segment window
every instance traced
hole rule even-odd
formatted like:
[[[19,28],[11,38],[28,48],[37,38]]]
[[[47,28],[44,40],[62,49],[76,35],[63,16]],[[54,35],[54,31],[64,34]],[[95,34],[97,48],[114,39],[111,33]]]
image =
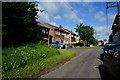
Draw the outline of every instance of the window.
[[[60,31],[56,30],[56,34],[59,35],[60,35]]]
[[[63,31],[62,34],[63,35],[65,36],[65,33]]]
[[[42,29],[42,33],[45,33],[45,29]]]
[[[69,38],[69,34],[66,34],[66,38]]]
[[[42,33],[48,34],[48,30],[44,28],[42,28]]]
[[[74,37],[73,34],[72,37]]]
[[[66,40],[66,43],[68,43],[68,40]]]

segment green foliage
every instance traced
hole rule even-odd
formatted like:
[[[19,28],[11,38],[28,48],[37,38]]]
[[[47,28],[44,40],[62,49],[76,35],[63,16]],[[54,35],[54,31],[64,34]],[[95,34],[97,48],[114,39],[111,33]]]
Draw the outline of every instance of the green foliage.
[[[50,68],[63,61],[69,59],[74,56],[78,54],[74,51],[72,51],[61,49],[57,50],[59,49],[50,48],[43,44],[29,44],[29,45],[17,47],[15,48],[16,47],[8,48],[4,48],[3,51],[3,59],[2,57],[3,62],[3,66],[2,69],[3,67],[2,77],[3,79],[8,78],[29,78],[34,75],[36,74],[40,74],[40,72],[44,71],[49,68]]]
[[[88,25],[83,25],[83,24],[82,22],[79,26],[78,24],[76,29],[75,27],[76,31],[77,33],[78,31],[78,35],[79,35],[81,39],[85,41],[86,39],[88,42],[88,38],[89,40],[92,36],[93,38],[94,31],[93,27],[87,26]]]
[[[104,42],[101,40],[99,40],[99,42]]]
[[[78,24],[76,29],[75,27],[76,31],[76,33],[77,31],[79,35],[82,40],[87,41],[87,43],[95,45],[99,42],[92,36],[94,35],[94,31],[93,27],[85,25],[84,26],[82,22],[79,26]]]
[[[3,43],[3,47],[9,45],[13,45],[32,42],[38,42],[40,40],[40,36],[38,39],[37,35],[38,37],[40,33],[39,33],[40,31],[38,30],[40,30],[36,23],[37,15],[37,11],[39,10],[34,7],[38,6],[34,3],[32,2],[10,2],[12,3],[8,2],[3,2],[2,5],[2,32]]]
[[[52,49],[44,45],[38,44],[29,44],[29,45],[17,47],[15,48],[7,48],[3,49],[2,56],[3,54],[3,61],[2,59],[3,65],[2,64],[3,68],[2,68],[4,72],[12,70],[19,68],[23,68],[27,65],[34,63],[36,60],[41,59],[41,60],[46,58],[49,57],[50,57],[54,55],[59,54],[59,51],[55,49],[52,48]]]

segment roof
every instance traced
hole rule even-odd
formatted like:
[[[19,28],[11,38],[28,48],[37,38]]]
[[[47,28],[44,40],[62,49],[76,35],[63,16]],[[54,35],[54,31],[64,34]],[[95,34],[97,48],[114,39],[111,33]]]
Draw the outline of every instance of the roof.
[[[50,28],[43,25],[42,23],[38,22],[37,21],[37,25],[41,26],[39,27],[43,27],[49,29],[50,29]]]
[[[51,26],[58,29],[58,27],[48,23],[44,23],[43,25]]]
[[[76,36],[78,35],[72,32],[71,34],[76,35]]]
[[[43,23],[37,22],[37,24],[43,27],[47,28],[51,28],[62,31],[73,34],[73,35],[77,35],[71,31],[68,31],[70,30],[63,28],[60,24],[60,27],[58,27],[48,23]]]
[[[64,28],[60,25],[59,30],[61,30],[65,32],[69,33],[72,32]]]

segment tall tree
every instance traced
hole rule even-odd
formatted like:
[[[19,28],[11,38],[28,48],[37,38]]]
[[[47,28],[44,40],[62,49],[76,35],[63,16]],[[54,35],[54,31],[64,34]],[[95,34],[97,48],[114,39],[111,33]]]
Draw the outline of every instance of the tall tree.
[[[3,2],[2,5],[2,30],[3,30],[2,32],[3,42],[3,46],[6,45],[10,44],[11,45],[24,43],[33,42],[37,39],[35,39],[38,34],[39,33],[37,33],[39,29],[38,30],[39,26],[38,28],[36,22],[37,17],[37,13],[38,9],[34,8],[37,6],[36,3],[30,2]]]
[[[79,35],[81,39],[85,41],[86,40],[87,41],[91,38],[93,38],[94,31],[93,27],[85,25],[84,26],[82,22],[79,26],[77,23],[77,28],[75,28],[76,32],[78,32],[78,36]]]

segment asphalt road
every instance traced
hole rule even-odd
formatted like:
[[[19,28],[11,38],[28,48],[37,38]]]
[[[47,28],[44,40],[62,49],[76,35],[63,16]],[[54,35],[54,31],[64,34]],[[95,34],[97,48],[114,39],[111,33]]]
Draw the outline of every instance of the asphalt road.
[[[72,50],[76,51],[80,53],[79,55],[73,58],[69,61],[65,63],[65,64],[58,68],[53,71],[52,71],[49,73],[42,75],[41,78],[98,78],[102,77],[100,75],[99,67],[102,63],[102,61],[100,61],[97,57],[102,53],[102,49],[99,47],[94,47],[96,48],[88,49],[72,48],[68,49],[68,50]]]

